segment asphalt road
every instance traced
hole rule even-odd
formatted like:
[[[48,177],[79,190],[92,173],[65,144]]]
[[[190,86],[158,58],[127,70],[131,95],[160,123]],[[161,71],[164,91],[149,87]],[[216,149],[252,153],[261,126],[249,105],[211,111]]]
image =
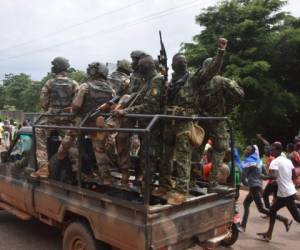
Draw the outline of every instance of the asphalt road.
[[[26,222],[19,220],[16,218],[3,211],[0,211],[0,250],[61,250],[62,240],[60,231],[43,224],[35,220]],[[269,243],[263,242],[257,239],[256,232],[261,232],[266,230],[268,225],[268,220],[262,218],[254,206],[254,204],[252,204],[246,233],[242,234],[236,244],[230,248],[219,247],[218,250],[230,249],[241,250],[280,250],[284,249],[291,250],[300,250],[300,225],[295,222],[292,226],[290,232],[286,233],[283,225],[279,222],[276,223],[275,229],[272,241]],[[286,209],[279,211],[290,218],[292,217]],[[242,191],[240,201],[244,199],[246,192]],[[196,246],[195,250],[201,249]]]

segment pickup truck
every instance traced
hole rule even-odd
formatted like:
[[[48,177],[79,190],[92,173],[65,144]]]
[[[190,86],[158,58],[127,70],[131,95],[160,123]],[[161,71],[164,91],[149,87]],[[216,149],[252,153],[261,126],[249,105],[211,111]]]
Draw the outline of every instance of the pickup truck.
[[[103,250],[108,249],[121,250],[162,250],[175,249],[182,250],[198,245],[204,248],[214,249],[224,238],[228,237],[230,227],[234,218],[235,190],[233,185],[224,186],[221,190],[213,192],[192,194],[183,205],[173,206],[163,201],[157,201],[150,195],[151,177],[150,171],[146,171],[145,182],[145,189],[142,194],[132,191],[114,187],[94,184],[90,186],[84,184],[81,179],[74,183],[69,183],[51,178],[34,180],[30,177],[30,173],[36,169],[35,150],[35,130],[37,126],[41,128],[46,125],[36,125],[32,127],[24,127],[19,130],[15,139],[8,151],[1,152],[0,176],[0,208],[23,220],[37,219],[44,223],[61,229],[63,233],[63,250]],[[144,129],[135,128],[135,132],[148,133],[157,120],[166,118],[162,115],[145,117],[150,120],[149,126]],[[81,125],[73,128],[79,131],[97,130],[97,128],[85,127]],[[60,129],[56,125],[51,128]],[[62,126],[61,129],[70,129]],[[121,128],[115,130],[120,132]],[[26,160],[23,159],[27,153]]]

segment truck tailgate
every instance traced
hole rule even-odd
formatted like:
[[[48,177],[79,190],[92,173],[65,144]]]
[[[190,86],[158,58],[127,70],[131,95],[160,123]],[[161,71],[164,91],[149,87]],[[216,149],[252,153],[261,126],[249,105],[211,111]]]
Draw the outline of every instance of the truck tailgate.
[[[205,241],[210,237],[214,237],[215,235],[214,230],[220,226],[229,223],[232,219],[234,211],[234,199],[223,199],[214,194],[210,194],[209,197],[202,197],[205,199],[200,199],[185,203],[184,205],[170,207],[159,212],[151,214],[151,245],[153,249],[158,249],[166,246],[175,245],[180,242],[187,240],[193,241],[193,237],[196,236],[199,241],[202,237]]]

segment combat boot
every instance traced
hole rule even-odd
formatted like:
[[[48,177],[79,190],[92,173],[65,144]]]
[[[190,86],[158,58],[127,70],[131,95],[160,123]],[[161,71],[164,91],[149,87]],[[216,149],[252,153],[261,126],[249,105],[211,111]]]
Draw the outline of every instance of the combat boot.
[[[157,188],[152,191],[152,195],[156,197],[162,197],[166,195],[167,194],[169,190],[166,188],[161,186]]]
[[[167,195],[167,203],[173,205],[180,205],[186,201],[186,195],[182,193],[176,191],[174,192],[169,192]]]
[[[49,169],[47,164],[45,165],[44,165],[37,170],[38,171],[32,172],[30,176],[33,178],[48,178],[49,176]]]

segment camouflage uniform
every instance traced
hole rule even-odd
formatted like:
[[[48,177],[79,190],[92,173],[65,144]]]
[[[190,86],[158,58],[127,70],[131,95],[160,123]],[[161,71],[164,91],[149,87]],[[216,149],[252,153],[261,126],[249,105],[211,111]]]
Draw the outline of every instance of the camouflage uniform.
[[[117,70],[110,75],[109,79],[110,85],[115,91],[117,96],[121,96],[128,93],[130,86],[130,74],[132,71],[131,67],[130,62],[124,59],[117,62]]]
[[[141,74],[142,79],[139,83],[138,96],[133,105],[127,108],[123,112],[130,113],[156,114],[161,112],[160,103],[160,92],[161,86],[163,82],[161,75],[156,72],[154,63],[152,57],[148,56],[140,60],[139,65],[146,61],[151,63],[147,67],[147,72]],[[129,149],[130,145],[129,135],[126,133],[118,133],[117,141],[118,161],[120,167],[121,167],[123,174],[126,178],[123,178],[125,182],[128,180],[128,170],[131,166]],[[155,162],[157,159],[157,147],[158,141],[155,135],[158,134],[154,132],[154,134],[150,141],[150,151],[149,156],[154,160],[149,162]],[[142,166],[146,158],[146,149],[145,144],[141,143],[140,153],[141,163]],[[127,119],[122,118],[120,127],[133,127],[133,123]],[[115,121],[119,118],[114,118],[115,124],[111,123],[111,126],[118,127],[118,121]],[[145,121],[140,121],[140,127],[145,127],[146,125]]]
[[[42,89],[40,99],[42,108],[47,112],[45,113],[54,115],[64,113],[66,108],[70,107],[73,98],[78,87],[78,83],[65,76],[65,73],[60,73],[46,82]],[[36,134],[36,154],[39,170],[31,175],[33,177],[48,177],[49,174],[47,148],[47,138],[49,138],[54,129],[49,129],[37,128],[35,132]],[[74,171],[78,170],[78,161],[77,150],[71,147],[74,143],[74,137],[73,135],[74,131],[68,130],[59,130],[58,133],[63,138],[58,150],[58,159],[63,159],[69,152],[69,157]],[[68,117],[62,117],[53,116],[49,117],[45,117],[38,123],[41,125],[47,124],[48,125],[57,125],[70,126],[74,125],[74,118]],[[39,174],[39,172],[45,170],[46,174]]]
[[[199,105],[199,113],[203,116],[209,116],[220,117],[228,115],[231,112],[233,105],[237,103],[243,98],[244,94],[243,89],[233,80],[218,75],[214,77],[200,88],[200,92],[201,98],[197,104]],[[212,146],[213,151],[212,158],[212,171],[210,175],[210,181],[213,182],[217,181],[218,168],[222,165],[228,145],[229,135],[227,130],[226,121],[211,122],[213,121],[207,121],[205,122],[201,122],[201,125],[204,129],[206,133],[204,142],[201,148],[197,153],[199,158],[202,154],[205,145],[208,139],[211,139],[213,143]],[[195,160],[198,160],[195,155]]]
[[[130,55],[131,55],[132,61],[132,69],[133,71],[130,77],[130,86],[129,93],[133,93],[138,92],[139,88],[140,90],[140,85],[142,78],[139,72],[138,71],[138,62],[142,57],[146,56],[146,53],[142,51],[136,50],[137,51],[132,51]]]
[[[115,93],[109,85],[109,83],[106,79],[108,71],[105,65],[97,62],[89,65],[88,72],[90,78],[87,82],[80,85],[78,92],[75,97],[71,108],[83,118],[90,112],[94,110],[98,107],[112,99],[114,97]],[[95,132],[97,133],[91,133],[91,138],[99,173],[102,178],[110,176],[109,170],[112,164],[106,152],[106,142],[108,134],[107,132],[101,133]],[[89,123],[88,122],[88,126],[94,127],[98,125],[97,120]],[[95,68],[101,73],[91,75],[91,69]]]
[[[174,188],[175,194],[169,194],[168,203],[173,204],[179,204],[184,201],[189,189],[191,166],[192,150],[193,150],[190,137],[190,133],[192,128],[192,121],[173,121],[171,122],[166,122],[164,132],[164,152],[160,168],[160,189],[154,190],[152,194],[159,196],[164,195],[167,191],[172,189],[172,183],[171,179],[173,169],[177,174],[176,183]],[[181,54],[176,54],[173,58],[173,63],[172,65],[174,72],[172,79],[168,87],[168,94],[166,109],[166,114],[171,115],[190,116],[196,113],[195,101],[198,100],[199,87],[212,78],[218,71],[222,63],[223,57],[223,51],[219,50],[218,54],[206,69],[207,70],[198,70],[192,77],[186,69],[186,58]]]

